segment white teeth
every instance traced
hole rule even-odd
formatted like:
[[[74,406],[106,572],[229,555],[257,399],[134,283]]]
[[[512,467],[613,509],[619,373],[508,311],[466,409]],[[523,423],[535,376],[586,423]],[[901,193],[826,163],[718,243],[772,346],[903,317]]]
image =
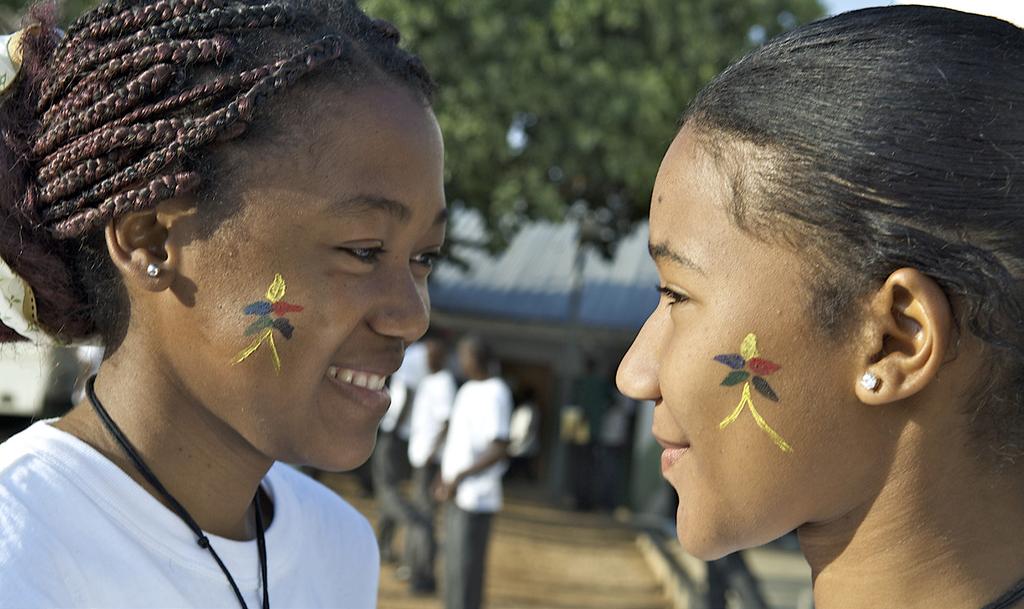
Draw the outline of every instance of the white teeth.
[[[328,376],[337,380],[360,387],[378,391],[384,390],[386,382],[386,377],[368,373],[348,369],[340,368],[336,366],[330,366],[328,369]]]

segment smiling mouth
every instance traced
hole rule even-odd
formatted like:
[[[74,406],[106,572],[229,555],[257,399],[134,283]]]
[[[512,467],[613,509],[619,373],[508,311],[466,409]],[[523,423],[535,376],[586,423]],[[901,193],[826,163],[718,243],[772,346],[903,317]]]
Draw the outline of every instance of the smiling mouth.
[[[373,391],[383,391],[387,380],[387,376],[380,375],[336,366],[329,366],[327,372],[328,376],[337,381]]]

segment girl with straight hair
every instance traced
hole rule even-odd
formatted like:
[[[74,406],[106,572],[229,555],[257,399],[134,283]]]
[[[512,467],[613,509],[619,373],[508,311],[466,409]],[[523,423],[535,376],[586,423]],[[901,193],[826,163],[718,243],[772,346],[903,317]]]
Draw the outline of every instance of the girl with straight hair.
[[[795,529],[813,572],[817,609],[1006,609],[1024,604],[1024,249],[1024,31],[1001,20],[937,8],[904,6],[849,12],[796,29],[751,52],[712,81],[693,101],[656,177],[650,213],[650,251],[659,271],[663,296],[617,372],[619,388],[634,398],[656,400],[653,432],[663,446],[662,472],[679,493],[678,534],[684,548],[706,560],[762,544]]]

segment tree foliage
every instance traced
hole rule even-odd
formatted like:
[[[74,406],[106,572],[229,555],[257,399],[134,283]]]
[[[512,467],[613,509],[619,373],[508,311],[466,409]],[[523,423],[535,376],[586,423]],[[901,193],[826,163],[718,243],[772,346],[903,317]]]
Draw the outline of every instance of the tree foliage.
[[[447,186],[449,199],[482,210],[499,243],[528,218],[559,219],[570,213],[584,217],[591,229],[588,240],[610,243],[636,219],[644,216],[661,157],[673,137],[680,114],[700,87],[728,64],[765,38],[823,15],[818,0],[358,0],[371,15],[393,21],[403,33],[405,44],[420,55],[441,86],[435,108],[445,136],[447,149]],[[69,22],[95,0],[66,0],[64,14]],[[24,9],[24,0],[0,0],[0,8],[14,14]]]
[[[422,58],[441,86],[435,108],[446,138],[448,198],[482,210],[499,237],[510,234],[523,220],[534,218],[556,219],[585,208],[597,229],[589,238],[608,242],[646,212],[655,175],[685,106],[703,84],[759,41],[824,14],[817,0],[361,0],[361,5],[373,16],[393,21],[403,33],[404,42]]]

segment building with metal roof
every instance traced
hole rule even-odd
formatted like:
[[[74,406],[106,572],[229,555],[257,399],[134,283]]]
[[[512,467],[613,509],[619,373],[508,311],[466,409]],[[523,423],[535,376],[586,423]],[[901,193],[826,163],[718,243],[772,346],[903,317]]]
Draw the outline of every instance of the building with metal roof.
[[[472,316],[559,326],[578,324],[586,328],[636,332],[657,302],[657,274],[647,251],[647,224],[640,224],[614,248],[613,257],[609,260],[590,247],[580,251],[578,239],[579,228],[577,223],[535,222],[522,228],[503,253],[491,256],[483,248],[459,244],[452,249],[455,257],[467,263],[466,268],[456,264],[441,265],[432,277],[430,289],[433,308],[444,315]],[[480,214],[471,210],[457,210],[448,229],[454,241],[461,244],[483,242],[487,236]]]
[[[503,252],[493,255],[475,244],[486,243],[487,233],[481,217],[476,211],[454,209],[449,227],[453,256],[465,264],[440,263],[430,280],[433,331],[453,337],[471,333],[485,338],[501,361],[502,375],[518,394],[530,388],[540,409],[542,424],[542,450],[536,472],[543,478],[556,501],[565,488],[566,468],[564,448],[558,443],[561,408],[569,403],[572,383],[581,373],[586,359],[611,379],[623,354],[658,301],[656,269],[648,254],[648,226],[642,222],[615,246],[609,259],[590,247],[580,248],[578,222],[534,222],[522,228]]]

